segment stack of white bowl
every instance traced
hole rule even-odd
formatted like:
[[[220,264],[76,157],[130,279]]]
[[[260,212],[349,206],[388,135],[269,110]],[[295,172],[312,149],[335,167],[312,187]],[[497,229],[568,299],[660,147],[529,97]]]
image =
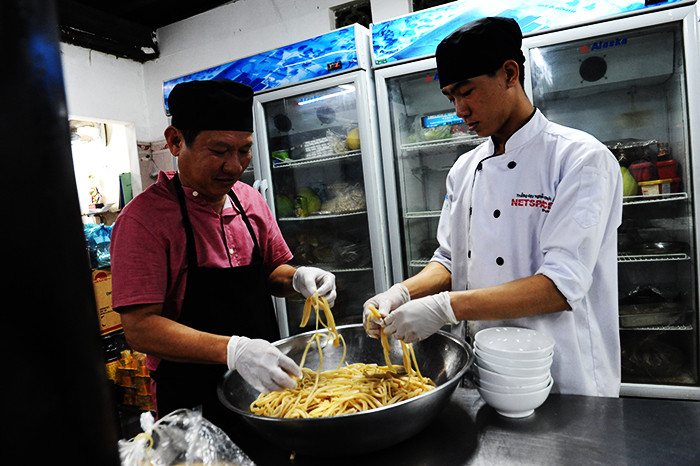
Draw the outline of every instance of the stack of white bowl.
[[[479,392],[484,401],[504,416],[516,418],[529,416],[547,399],[552,387],[551,367],[553,360],[554,340],[549,336],[531,329],[512,327],[494,327],[479,331],[475,336],[474,342],[476,383]]]

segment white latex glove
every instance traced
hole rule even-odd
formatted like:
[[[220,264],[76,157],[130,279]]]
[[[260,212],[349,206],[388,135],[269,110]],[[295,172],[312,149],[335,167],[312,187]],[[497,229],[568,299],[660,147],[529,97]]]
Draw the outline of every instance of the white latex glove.
[[[379,338],[380,330],[384,325],[384,318],[390,314],[393,310],[406,303],[410,300],[410,294],[408,289],[401,283],[397,283],[386,291],[376,295],[365,302],[363,306],[363,324],[368,335],[374,338]],[[372,312],[368,309],[370,305],[376,309],[382,317],[380,321],[377,319]]]
[[[458,322],[452,309],[448,291],[413,300],[401,306],[388,315],[384,320],[385,324],[384,331],[387,335],[393,335],[395,339],[401,340],[407,343],[413,343],[424,339],[436,332],[443,326],[447,324],[457,324]]]
[[[311,267],[298,267],[294,275],[292,281],[293,289],[307,298],[317,292],[319,296],[324,296],[328,302],[329,307],[333,307],[336,297],[335,275],[319,268]]]
[[[230,370],[237,370],[243,378],[256,389],[264,393],[277,390],[296,387],[297,383],[291,376],[301,377],[301,369],[292,359],[282,353],[273,345],[263,339],[252,339],[240,336],[232,336],[228,342],[227,351],[227,365]]]

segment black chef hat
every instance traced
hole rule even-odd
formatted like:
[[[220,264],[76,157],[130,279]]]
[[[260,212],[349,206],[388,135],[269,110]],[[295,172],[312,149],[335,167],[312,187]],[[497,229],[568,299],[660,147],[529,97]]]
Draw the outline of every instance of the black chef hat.
[[[180,130],[216,130],[253,131],[253,115],[252,111],[253,91],[250,86],[230,80],[207,80],[180,83],[175,86],[168,97],[168,107],[172,117],[171,124]]]
[[[510,18],[496,17],[487,17],[470,22],[462,26],[443,39],[436,49],[436,57],[439,79],[441,87],[495,71],[508,59],[512,59],[521,64],[526,60],[520,48],[522,44],[522,33],[516,21]]]

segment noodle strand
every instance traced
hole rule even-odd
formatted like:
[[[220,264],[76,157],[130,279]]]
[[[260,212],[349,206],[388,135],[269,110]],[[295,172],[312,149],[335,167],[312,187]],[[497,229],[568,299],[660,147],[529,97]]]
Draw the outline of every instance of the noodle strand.
[[[390,357],[390,347],[387,336],[382,329],[380,335],[386,366],[374,364],[356,363],[343,365],[347,350],[344,339],[337,331],[332,313],[326,299],[315,294],[306,300],[302,317],[301,327],[306,326],[313,308],[316,316],[316,331],[308,341],[301,359],[302,376],[295,388],[261,394],[250,406],[250,411],[258,415],[285,418],[327,417],[364,411],[400,402],[419,395],[436,387],[432,380],[421,375],[412,346],[401,341],[403,365],[399,366],[392,364]],[[323,347],[319,331],[319,324],[328,330],[324,344],[331,340],[336,348],[342,343],[344,352],[337,369],[323,371]],[[304,366],[308,352],[314,342],[319,352],[319,364],[317,372]],[[379,314],[375,309],[369,308],[379,318]]]

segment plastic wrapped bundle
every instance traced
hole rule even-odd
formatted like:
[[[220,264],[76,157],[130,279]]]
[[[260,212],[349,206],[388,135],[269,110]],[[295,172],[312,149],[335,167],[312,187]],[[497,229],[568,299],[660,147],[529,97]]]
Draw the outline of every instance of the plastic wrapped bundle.
[[[193,410],[181,409],[167,415],[155,423],[150,411],[141,415],[141,425],[143,432],[130,440],[119,440],[119,448],[122,466],[139,465],[169,466],[192,464],[205,465],[250,466],[255,465],[230,439],[223,431],[203,417],[199,411]]]
[[[106,268],[111,266],[111,258],[109,249],[111,242],[111,236],[112,226],[107,226],[103,224],[85,224],[84,231],[88,247],[92,268]]]

